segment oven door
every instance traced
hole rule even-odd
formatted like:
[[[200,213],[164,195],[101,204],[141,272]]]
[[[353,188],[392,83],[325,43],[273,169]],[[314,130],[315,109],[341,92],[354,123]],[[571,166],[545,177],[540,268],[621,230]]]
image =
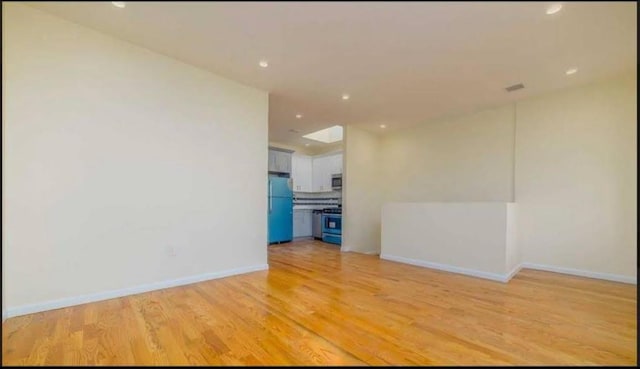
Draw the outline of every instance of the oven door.
[[[329,214],[323,214],[323,233],[337,234],[340,235],[341,233],[341,215]]]

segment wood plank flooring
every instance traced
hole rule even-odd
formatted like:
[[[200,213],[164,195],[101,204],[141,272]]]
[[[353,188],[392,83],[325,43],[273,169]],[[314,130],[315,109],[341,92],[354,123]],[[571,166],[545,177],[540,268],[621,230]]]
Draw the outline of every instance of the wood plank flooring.
[[[305,241],[269,247],[269,270],[8,319],[3,325],[2,343],[3,365],[364,365],[545,365],[637,365],[637,286],[524,269],[507,284],[381,260],[376,256],[340,252],[336,246],[314,241]]]

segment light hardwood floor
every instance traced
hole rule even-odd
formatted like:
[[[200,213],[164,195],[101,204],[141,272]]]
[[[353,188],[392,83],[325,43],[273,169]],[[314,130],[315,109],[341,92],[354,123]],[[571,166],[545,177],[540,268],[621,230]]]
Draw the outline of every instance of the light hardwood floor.
[[[601,364],[635,365],[637,361],[636,286],[524,269],[507,284],[380,260],[377,256],[339,252],[337,247],[314,241],[269,246],[269,270],[9,319],[3,325],[3,365],[270,365],[382,365],[397,364],[418,365]]]

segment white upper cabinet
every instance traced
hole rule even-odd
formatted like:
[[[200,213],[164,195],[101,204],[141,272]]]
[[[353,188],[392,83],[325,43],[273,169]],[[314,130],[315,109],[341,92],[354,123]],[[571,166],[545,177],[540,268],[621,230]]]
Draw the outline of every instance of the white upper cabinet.
[[[270,172],[275,171],[276,167],[276,163],[275,159],[276,159],[275,151],[271,150],[269,150],[268,153],[268,171]]]
[[[332,187],[331,183],[332,175],[342,173],[342,162],[343,154],[339,153],[314,157],[295,153],[291,157],[291,177],[293,180],[293,190],[296,192],[328,192],[332,191]]]
[[[331,160],[331,174],[342,174],[342,163],[343,157],[342,153],[341,153],[334,155],[330,156]]]
[[[293,190],[297,192],[312,192],[312,158],[309,156],[293,153],[291,162],[292,166],[291,177],[293,180]]]
[[[313,159],[312,172],[313,184],[312,186],[313,192],[327,192],[332,190],[331,182],[332,168],[333,160],[331,156],[321,156],[319,157],[314,157]]]
[[[326,171],[325,169],[326,165],[326,160],[322,157],[314,157],[312,160],[312,192],[322,192],[326,191],[326,184],[322,183],[322,179],[325,175]]]
[[[287,173],[291,173],[291,163],[292,157],[291,159],[292,154],[287,152],[277,151],[275,151],[275,160],[276,168],[277,168],[279,172]]]
[[[268,171],[271,172],[287,173],[291,173],[292,160],[292,156],[291,152],[269,149],[268,154]]]

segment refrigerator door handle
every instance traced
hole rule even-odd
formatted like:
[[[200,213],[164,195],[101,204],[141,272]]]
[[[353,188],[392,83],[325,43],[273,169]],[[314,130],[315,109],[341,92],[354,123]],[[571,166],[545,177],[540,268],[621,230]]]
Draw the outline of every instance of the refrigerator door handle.
[[[269,213],[271,213],[272,209],[272,183],[273,182],[269,181]]]

